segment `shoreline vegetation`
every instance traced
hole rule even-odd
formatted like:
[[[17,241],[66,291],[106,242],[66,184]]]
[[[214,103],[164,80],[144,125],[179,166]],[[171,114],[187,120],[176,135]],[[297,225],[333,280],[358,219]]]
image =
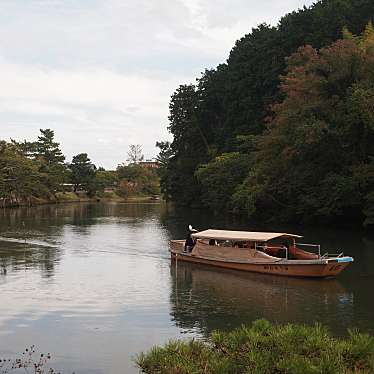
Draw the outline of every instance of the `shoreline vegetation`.
[[[196,79],[196,83],[180,85],[171,97],[168,129],[174,140],[158,142],[160,163],[161,189],[165,199],[187,206],[199,206],[214,212],[230,212],[259,221],[313,224],[360,225],[368,228],[374,225],[374,29],[374,2],[370,0],[321,0],[308,7],[304,7],[282,17],[276,27],[263,23],[235,42],[226,61],[212,69],[207,69]]]
[[[105,193],[99,197],[100,196],[95,196],[91,197],[84,193],[64,192],[60,192],[49,198],[36,197],[32,196],[24,200],[20,200],[15,203],[3,203],[0,208],[6,208],[29,207],[44,205],[63,204],[70,203],[101,202],[134,203],[140,203],[151,202],[153,203],[162,201],[160,195],[144,196],[137,196],[121,197],[114,193]]]
[[[155,373],[164,374],[190,374],[194,373],[217,374],[236,374],[240,373],[267,374],[275,373],[284,374],[314,374],[318,373],[331,374],[368,374],[374,372],[374,337],[354,330],[349,330],[346,338],[336,338],[331,335],[326,328],[318,324],[311,326],[294,324],[276,325],[264,320],[257,320],[250,326],[243,326],[230,332],[216,331],[206,340],[191,339],[187,340],[173,340],[163,346],[156,346],[147,352],[139,354],[135,359],[135,363],[143,373],[151,374]]]
[[[130,145],[127,155],[127,163],[119,164],[115,170],[106,170],[93,164],[86,153],[81,153],[73,157],[71,162],[66,162],[59,145],[54,138],[54,131],[50,129],[40,129],[40,135],[36,141],[28,141],[18,142],[14,140],[7,142],[0,139],[0,208],[69,202],[92,201],[116,201],[120,202],[158,200],[160,193],[158,169],[158,162],[150,160],[144,161],[141,145]]]

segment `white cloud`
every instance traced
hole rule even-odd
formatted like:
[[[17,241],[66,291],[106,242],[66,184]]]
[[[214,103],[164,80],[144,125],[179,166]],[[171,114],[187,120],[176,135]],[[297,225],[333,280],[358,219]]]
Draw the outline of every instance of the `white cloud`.
[[[150,76],[127,75],[102,69],[89,69],[82,71],[51,70],[3,63],[0,67],[0,122],[3,137],[5,133],[14,138],[22,138],[36,137],[39,127],[50,127],[56,129],[56,135],[68,157],[79,152],[88,152],[96,163],[111,167],[124,160],[128,145],[132,143],[144,144],[147,158],[155,154],[154,146],[155,140],[168,137],[164,124],[168,114],[167,99],[178,84],[179,78]],[[118,139],[124,139],[120,143],[122,149],[115,149],[111,143],[118,144]],[[107,139],[104,143],[98,139]],[[100,152],[100,158],[94,155]],[[103,158],[104,151],[108,154]],[[13,115],[13,120],[9,120]]]
[[[98,165],[113,167],[124,159],[128,145],[132,143],[142,144],[147,158],[155,155],[155,141],[170,137],[166,130],[169,97],[179,84],[193,82],[200,72],[225,60],[235,41],[263,21],[275,24],[281,15],[305,4],[310,5],[312,0],[265,0],[261,2],[244,0],[218,0],[214,2],[207,0],[139,0],[135,2],[122,0],[2,0],[0,11],[0,138],[36,138],[39,128],[53,128],[68,158],[79,152],[87,152]]]

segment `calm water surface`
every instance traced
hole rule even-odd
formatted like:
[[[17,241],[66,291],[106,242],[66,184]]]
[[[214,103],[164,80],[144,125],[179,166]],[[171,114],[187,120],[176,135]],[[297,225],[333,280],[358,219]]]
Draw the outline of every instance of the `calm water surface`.
[[[281,322],[321,322],[327,325],[335,335],[343,335],[348,327],[357,327],[363,331],[374,333],[374,236],[369,233],[346,229],[291,227],[261,227],[227,218],[215,218],[198,211],[176,210],[161,204],[73,204],[69,205],[0,210],[0,356],[12,357],[34,343],[39,351],[52,352],[51,366],[66,373],[137,373],[133,360],[135,354],[172,338],[196,336],[204,338],[214,329],[230,329],[260,318]],[[209,227],[235,229],[285,230],[303,234],[307,242],[317,242],[331,252],[339,250],[355,257],[355,263],[337,279],[323,280],[294,279],[221,270],[203,266],[178,264],[178,269],[169,261],[168,242],[171,238],[183,238],[189,222],[201,230]]]

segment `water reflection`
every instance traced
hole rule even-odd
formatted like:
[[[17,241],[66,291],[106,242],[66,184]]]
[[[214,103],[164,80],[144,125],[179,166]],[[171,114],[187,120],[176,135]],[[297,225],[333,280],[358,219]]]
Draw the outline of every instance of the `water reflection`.
[[[273,321],[313,322],[318,320],[328,325],[334,333],[341,333],[349,326],[358,327],[364,331],[374,332],[372,291],[370,287],[374,279],[374,237],[366,233],[328,228],[321,229],[261,227],[237,218],[223,215],[215,217],[203,211],[176,208],[162,204],[99,204],[56,205],[0,210],[0,354],[20,353],[27,345],[35,344],[42,350],[55,352],[56,368],[65,372],[93,373],[136,373],[131,357],[138,352],[187,333],[193,336],[205,336],[215,328],[228,329],[258,318],[267,318]],[[223,270],[191,264],[179,263],[177,270],[171,265],[168,250],[168,241],[172,238],[184,237],[186,226],[190,223],[201,229],[212,227],[234,229],[281,230],[305,234],[311,242],[320,242],[325,248],[339,248],[355,257],[355,263],[336,280],[320,281],[300,280]]]
[[[137,231],[141,240],[140,227],[158,220],[159,205],[147,204],[67,204],[65,205],[47,205],[14,209],[0,209],[0,274],[4,276],[14,271],[38,268],[41,272],[43,277],[51,277],[54,273],[54,268],[60,261],[62,255],[65,250],[74,249],[81,253],[94,248],[83,241],[83,237],[93,238],[95,231],[94,227],[97,227],[96,233],[99,237],[102,225],[110,226],[117,225],[137,225]],[[108,249],[104,244],[100,249],[104,251]]]
[[[56,239],[61,233],[61,228],[62,222],[58,225],[50,225],[50,218],[53,211],[50,206],[35,210],[33,208],[11,209],[4,209],[0,211],[0,262],[3,275],[22,270],[32,269],[36,268],[40,270],[42,276],[46,278],[53,276],[55,266],[59,263],[61,255],[61,250]]]
[[[346,328],[354,323],[354,298],[353,293],[346,290],[338,280],[315,280],[280,277],[218,269],[208,266],[180,262],[171,265],[172,280],[171,289],[172,316],[178,326],[188,330],[198,330],[207,336],[213,329],[230,329],[252,321],[259,318],[264,318],[276,322],[313,322],[318,321],[328,325],[335,333],[344,333]]]
[[[22,351],[27,345],[35,344],[42,350],[53,352],[57,369],[67,372],[96,373],[136,372],[131,357],[153,344],[178,336],[180,331],[170,321],[168,310],[168,296],[169,268],[167,247],[168,233],[159,223],[161,205],[93,204],[72,204],[57,206],[42,206],[29,209],[8,209],[1,212],[0,227],[0,294],[0,354],[15,354]]]

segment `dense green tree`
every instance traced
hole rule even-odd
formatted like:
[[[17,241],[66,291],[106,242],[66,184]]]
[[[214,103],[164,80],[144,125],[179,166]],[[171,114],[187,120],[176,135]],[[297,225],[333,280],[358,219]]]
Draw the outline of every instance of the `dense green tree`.
[[[196,116],[196,120],[204,131],[207,147],[211,158],[215,157],[218,150],[222,151],[227,143],[227,135],[225,127],[226,123],[226,109],[228,82],[227,64],[220,64],[216,69],[206,70],[201,77],[197,79],[196,93],[197,97]]]
[[[219,211],[233,209],[231,198],[237,186],[241,184],[248,173],[250,166],[250,156],[237,152],[233,152],[220,155],[211,162],[205,165],[200,166],[196,173],[197,178],[201,184],[202,188],[202,204],[210,208],[214,211]]]
[[[39,170],[45,179],[43,182],[51,192],[54,192],[60,190],[62,185],[67,178],[67,169],[64,163],[65,157],[62,153],[58,142],[55,141],[54,136],[54,131],[50,129],[40,129],[40,135],[37,140],[32,142],[24,140],[23,142],[17,142],[13,139],[12,142],[25,157],[35,160],[39,167]]]
[[[226,98],[225,145],[227,150],[231,150],[231,145],[236,135],[257,134],[261,133],[264,127],[263,120],[268,112],[268,108],[273,101],[277,94],[279,81],[279,76],[282,72],[284,68],[284,58],[288,55],[283,52],[278,29],[262,23],[249,34],[237,41],[229,56],[227,73],[228,77]]]
[[[159,165],[159,167],[157,170],[160,180],[160,186],[161,192],[166,200],[170,199],[169,198],[167,189],[168,181],[170,176],[169,171],[169,164],[170,160],[173,155],[173,152],[171,148],[171,143],[168,141],[163,141],[159,142],[156,142],[156,147],[160,149],[156,159]]]
[[[197,204],[200,193],[199,186],[196,178],[194,174],[198,165],[209,160],[209,145],[207,135],[200,126],[196,116],[196,112],[198,104],[198,97],[196,93],[196,87],[193,85],[180,86],[172,96],[170,104],[170,112],[168,129],[173,134],[174,138],[170,146],[170,157],[167,167],[168,171],[166,176],[163,180],[163,190],[167,198],[175,200],[182,204]]]
[[[121,164],[123,165],[118,165],[117,170],[117,174],[119,179],[125,179],[129,181],[134,181],[139,178],[143,175],[145,170],[142,166],[133,164],[134,165],[127,165]]]
[[[171,145],[169,141],[162,141],[160,142],[156,142],[156,147],[160,149],[159,154],[158,154],[156,159],[159,164],[160,167],[166,167],[172,155]]]
[[[81,153],[73,157],[72,161],[69,166],[71,173],[71,179],[74,186],[74,193],[79,189],[83,189],[87,191],[91,195],[96,192],[95,175],[96,177],[96,167],[91,161],[86,153]]]
[[[94,183],[98,192],[104,192],[105,187],[110,187],[114,188],[117,186],[118,180],[118,176],[116,171],[109,170],[105,170],[105,169],[101,167],[99,168],[98,168],[95,175],[95,179]]]
[[[40,171],[46,175],[46,183],[51,192],[61,190],[62,185],[66,179],[66,165],[64,164],[65,158],[61,151],[58,143],[54,141],[54,131],[50,129],[40,129],[41,134],[35,144],[35,157],[38,161],[40,165]]]
[[[340,40],[329,46],[318,51],[310,46],[303,47],[288,59],[288,73],[282,80],[282,91],[285,96],[284,100],[273,107],[274,115],[265,134],[260,141],[255,167],[237,194],[237,201],[252,214],[258,209],[277,218],[327,219],[362,220],[363,216],[366,224],[371,224],[374,218],[371,206],[374,187],[374,31],[370,23],[362,36]]]
[[[3,204],[7,203],[16,204],[21,201],[26,201],[33,196],[40,196],[45,195],[48,191],[47,187],[41,182],[46,178],[39,170],[38,164],[23,155],[23,153],[14,143],[10,144],[0,140],[0,197],[3,201]]]
[[[38,138],[36,145],[36,155],[39,159],[43,159],[44,162],[49,165],[61,164],[65,161],[65,157],[62,153],[59,147],[59,143],[55,142],[54,137],[54,131],[50,129],[40,129],[41,134]]]
[[[236,152],[251,155],[257,146],[263,148],[268,145],[262,137],[270,131],[268,124],[273,122],[274,103],[283,101],[290,93],[285,90],[281,77],[287,74],[293,61],[286,59],[307,44],[311,50],[316,51],[344,37],[347,44],[349,39],[357,48],[367,49],[370,25],[363,37],[356,38],[352,35],[360,33],[374,16],[374,3],[370,0],[321,0],[309,7],[305,7],[284,16],[276,27],[262,24],[236,42],[226,62],[215,69],[206,70],[197,80],[197,84],[180,86],[171,98],[169,124],[168,128],[173,136],[167,159],[160,171],[162,191],[165,197],[179,203],[190,204],[206,199],[207,188],[203,184],[204,178],[198,181],[196,172],[203,164],[208,171],[210,161],[214,170],[217,166],[216,157],[224,153]],[[357,218],[365,211],[366,223],[370,223],[369,202],[373,200],[370,194],[361,195],[362,186],[367,186],[368,180],[357,182],[371,173],[355,166],[355,170],[361,170],[356,178],[348,168],[354,164],[346,154],[341,162],[348,160],[344,172],[338,164],[337,172],[326,177],[314,199],[303,190],[303,177],[315,185],[315,176],[334,168],[334,160],[338,159],[335,152],[342,152],[343,130],[346,143],[351,136],[351,144],[346,146],[356,148],[355,155],[360,151],[363,158],[367,154],[371,139],[365,136],[368,126],[347,128],[348,120],[335,118],[334,122],[345,122],[344,126],[334,129],[330,125],[326,135],[324,114],[316,117],[320,122],[319,128],[316,121],[309,118],[316,133],[320,131],[323,142],[310,146],[308,157],[328,161],[325,166],[308,171],[298,170],[298,177],[293,177],[291,184],[284,182],[290,175],[280,171],[269,189],[263,188],[265,174],[259,172],[259,168],[250,171],[246,179],[225,197],[225,201],[232,201],[235,208],[250,213],[255,212],[257,204],[266,209],[257,209],[257,214],[261,211],[266,215],[288,219],[292,216],[297,218],[309,216],[319,200],[327,199],[326,209],[314,209],[314,214],[324,217],[342,216],[348,214]],[[321,100],[321,105],[314,106],[314,111],[323,111],[329,105],[336,109],[333,97],[345,98],[340,103],[351,117],[350,121],[355,124],[359,112],[366,113],[366,123],[372,120],[367,111],[371,90],[367,79],[364,84],[358,76],[361,70],[355,70],[360,61],[351,64],[343,58],[332,55],[336,60],[334,65],[325,59],[328,66],[335,70],[336,81],[329,80],[325,91],[320,90],[313,100]],[[254,163],[268,157],[274,167],[281,165],[277,170],[285,170],[278,156],[283,148],[278,144],[271,144],[274,148],[267,156],[258,151]],[[312,199],[305,202],[305,209],[300,209],[301,203],[295,211],[292,197],[305,195]],[[345,208],[335,202],[333,190],[342,192],[339,199],[348,201]],[[339,115],[343,116],[343,109],[339,107]],[[302,140],[296,133],[290,135]],[[294,141],[285,136],[285,142]],[[344,188],[331,188],[341,184]],[[353,68],[351,75],[346,69]],[[324,74],[330,74],[325,70],[321,67]],[[350,182],[347,178],[348,174],[352,177]],[[345,91],[348,87],[349,98]],[[325,101],[326,94],[331,96]],[[305,87],[305,95],[309,88]]]
[[[118,165],[117,170],[117,174],[120,186],[119,191],[122,196],[126,197],[131,194],[136,195],[152,195],[159,194],[159,178],[156,171],[148,169],[146,167],[136,164],[131,164],[129,165]]]
[[[36,142],[32,142],[25,140],[22,142],[18,142],[13,139],[11,139],[11,143],[16,146],[19,151],[26,157],[31,158],[35,158],[37,146]]]
[[[148,169],[136,163],[129,166],[120,165],[117,170],[107,171],[102,167],[97,170],[95,166],[90,160],[86,153],[81,153],[73,157],[71,164],[67,166],[63,162],[65,158],[62,154],[58,143],[54,141],[54,131],[48,130],[41,130],[41,135],[36,142],[23,141],[19,142],[13,140],[9,143],[0,140],[0,205],[4,206],[31,203],[37,198],[51,199],[64,198],[63,195],[56,196],[55,192],[59,190],[65,191],[64,181],[74,183],[74,191],[86,191],[90,197],[103,193],[106,187],[112,187],[124,197],[131,195],[154,195],[159,194],[159,176],[156,170]],[[67,198],[74,198],[72,195]]]

